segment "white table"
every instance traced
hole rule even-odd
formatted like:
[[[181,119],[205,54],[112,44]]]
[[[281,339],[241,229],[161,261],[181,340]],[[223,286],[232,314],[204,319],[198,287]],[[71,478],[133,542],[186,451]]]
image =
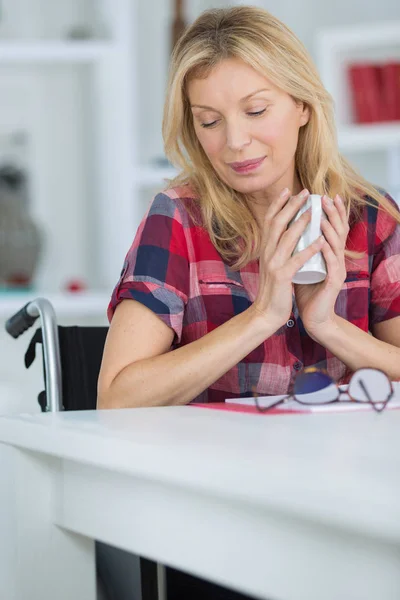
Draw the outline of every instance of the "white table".
[[[93,538],[103,541],[260,597],[281,600],[398,600],[400,596],[400,412],[268,416],[247,415],[190,407],[122,410],[13,416],[0,418],[1,460],[13,465],[13,474],[1,482],[0,563],[1,598],[12,600],[93,600],[95,592]]]

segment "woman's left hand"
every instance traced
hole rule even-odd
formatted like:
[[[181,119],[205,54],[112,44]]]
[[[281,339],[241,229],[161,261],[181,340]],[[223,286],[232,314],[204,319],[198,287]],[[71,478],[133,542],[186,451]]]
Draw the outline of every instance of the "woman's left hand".
[[[333,201],[325,195],[322,199],[322,204],[328,218],[322,221],[321,228],[325,241],[321,249],[327,265],[327,277],[322,283],[307,285],[294,284],[295,296],[300,316],[309,335],[314,339],[321,339],[321,334],[327,330],[327,325],[331,325],[335,319],[334,309],[337,297],[346,277],[345,257],[344,253],[349,227],[345,206],[341,198],[337,195]]]

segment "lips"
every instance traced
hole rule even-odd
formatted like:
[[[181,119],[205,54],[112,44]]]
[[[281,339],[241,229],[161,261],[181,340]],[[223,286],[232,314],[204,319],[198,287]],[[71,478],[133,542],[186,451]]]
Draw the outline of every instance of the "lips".
[[[246,161],[228,163],[229,166],[236,174],[245,175],[249,174],[258,170],[261,165],[266,157],[260,157],[255,159],[250,159]]]
[[[237,168],[239,169],[244,168],[255,165],[261,162],[264,158],[265,157],[257,157],[259,158],[251,159],[246,161],[240,162],[236,162],[228,163],[231,167],[236,169]]]

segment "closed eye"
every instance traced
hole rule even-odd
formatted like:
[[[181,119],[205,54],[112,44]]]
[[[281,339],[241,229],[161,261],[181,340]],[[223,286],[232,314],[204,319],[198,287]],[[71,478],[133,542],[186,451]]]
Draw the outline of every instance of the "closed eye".
[[[266,112],[266,109],[261,110],[256,112],[248,112],[247,115],[250,116],[260,116]]]
[[[266,109],[262,109],[262,110],[254,112],[247,112],[246,114],[251,117],[255,117],[263,115],[266,111]],[[211,128],[215,126],[219,121],[217,120],[214,121],[209,123],[203,123],[202,122],[201,127],[206,128]]]
[[[214,126],[218,123],[218,120],[216,120],[210,123],[201,123],[201,127],[206,128],[210,128]]]

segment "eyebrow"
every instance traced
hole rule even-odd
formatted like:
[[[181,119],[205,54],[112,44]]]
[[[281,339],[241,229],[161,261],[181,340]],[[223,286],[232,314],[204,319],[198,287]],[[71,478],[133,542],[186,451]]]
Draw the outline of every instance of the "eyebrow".
[[[253,92],[246,96],[240,99],[240,103],[249,99],[253,96],[262,92],[267,92],[271,91],[271,90],[267,88],[263,88]],[[212,107],[203,105],[201,105],[194,104],[189,106],[192,108],[200,108],[214,111],[217,110]]]

